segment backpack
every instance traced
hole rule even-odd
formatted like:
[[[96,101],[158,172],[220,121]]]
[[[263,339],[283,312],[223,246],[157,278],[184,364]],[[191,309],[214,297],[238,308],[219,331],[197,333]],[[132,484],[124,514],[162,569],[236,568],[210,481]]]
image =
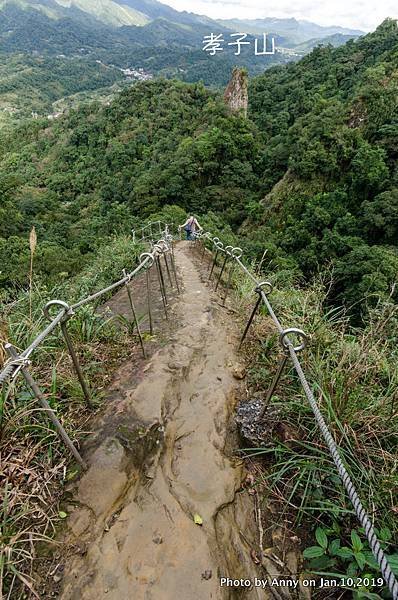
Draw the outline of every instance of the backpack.
[[[194,219],[190,219],[190,220],[184,228],[185,231],[187,232],[191,232],[192,230],[192,226],[194,222]]]

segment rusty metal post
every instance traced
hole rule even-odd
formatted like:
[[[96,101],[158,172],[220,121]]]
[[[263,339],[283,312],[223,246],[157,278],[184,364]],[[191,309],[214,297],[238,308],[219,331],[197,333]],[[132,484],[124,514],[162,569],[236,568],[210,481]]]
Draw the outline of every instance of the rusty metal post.
[[[209,260],[208,272],[209,270],[210,272],[210,268],[212,267],[212,263],[214,266],[214,258],[213,261]],[[220,239],[216,237],[212,239],[212,240],[214,244],[217,244],[219,240]],[[218,250],[217,248],[216,252],[216,254]],[[210,253],[212,254],[211,250]]]
[[[288,353],[287,355],[286,351],[279,361],[278,367],[276,373],[270,386],[267,392],[266,399],[265,397],[264,405],[261,411],[259,418],[263,418],[264,416],[270,400],[275,391],[287,362],[288,358]]]
[[[205,254],[206,246],[204,241],[202,241],[203,248],[201,258],[203,260]]]
[[[171,241],[171,260],[172,268],[175,280],[178,293],[180,294],[180,290],[177,273],[175,262],[174,250],[173,241]]]
[[[223,306],[225,306],[226,301],[231,285],[233,272],[234,272],[236,264],[235,262],[232,262],[229,269],[228,278],[226,286],[226,290],[225,295],[223,299]],[[234,259],[239,259],[242,255],[242,249],[239,247],[234,247],[230,252],[231,257],[231,261]]]
[[[175,287],[173,285],[173,284],[169,267],[167,259],[167,253],[165,252],[163,256],[164,256],[164,259],[166,267],[167,273],[171,288]]]
[[[215,253],[215,254],[208,279],[211,280],[212,275],[216,264],[217,264],[217,258],[220,251],[220,249],[217,245],[217,249]]]
[[[74,348],[71,338],[68,331],[66,321],[62,321],[60,325],[63,336],[70,355],[72,360],[75,371],[82,389],[83,393],[86,403],[89,408],[93,408],[91,400],[91,396],[86,382],[83,374],[79,360]]]
[[[140,328],[132,295],[131,290],[128,284],[130,282],[126,281],[125,285],[130,305],[132,313],[135,326],[136,326],[143,357],[146,358],[146,354],[143,340]],[[123,269],[123,274],[125,278],[127,274],[126,269]]]
[[[254,291],[258,294],[258,299],[250,317],[240,341],[239,350],[246,336],[252,322],[262,300],[262,293],[267,295],[271,293],[273,288],[272,284],[267,281],[263,281],[258,284]],[[267,290],[263,290],[264,286],[266,286]]]
[[[40,389],[26,366],[22,366],[21,371],[27,384],[32,390],[34,395],[43,409],[44,409],[50,421],[52,422],[65,446],[69,449],[75,458],[83,468],[86,468],[86,464],[56,416],[55,413],[48,403]],[[18,359],[19,357],[17,351],[12,345],[8,343],[4,347],[11,358]]]
[[[70,354],[75,371],[82,389],[86,404],[89,408],[93,408],[91,400],[91,395],[89,391],[89,388],[85,380],[81,366],[71,338],[68,331],[67,324],[68,319],[72,316],[73,312],[65,301],[57,300],[52,300],[46,304],[43,310],[45,317],[51,320],[49,309],[53,306],[61,307],[65,309],[65,315],[60,324],[61,331],[63,335],[65,343]]]
[[[151,268],[146,269],[146,280],[147,294],[147,298],[148,314],[150,331],[150,335],[153,335],[153,329],[152,312],[151,287],[150,276],[150,272]]]
[[[159,258],[155,257],[155,261],[156,268],[159,284],[162,300],[163,305],[166,319],[168,319],[167,304],[167,300],[165,296],[163,286],[161,273],[158,259]]]
[[[166,305],[168,305],[168,300],[166,290],[165,281],[164,277],[163,272],[160,261],[160,257],[158,255],[157,259],[157,263],[159,268],[159,273],[165,300]]]
[[[231,285],[233,272],[235,268],[235,263],[231,263],[230,266],[228,274],[228,279],[227,281],[225,295],[223,299],[223,306],[225,306],[226,301],[230,288]]]
[[[215,291],[217,291],[220,282],[228,260],[232,256],[230,251],[234,248],[231,246],[226,246],[224,250],[226,254],[225,258],[222,265],[217,281],[215,288]]]
[[[259,416],[261,420],[264,416],[268,405],[275,391],[287,362],[290,353],[289,350],[289,346],[293,348],[296,353],[302,351],[305,347],[308,339],[306,334],[302,330],[295,328],[289,328],[284,330],[280,333],[279,340],[284,353],[279,362],[277,370],[272,382],[267,392],[263,407]],[[300,343],[295,346],[288,337],[291,333],[298,338]]]
[[[258,298],[256,303],[253,309],[242,336],[239,344],[238,349],[240,349],[245,339],[252,322],[260,305],[262,298],[261,299],[261,295],[258,291]]]

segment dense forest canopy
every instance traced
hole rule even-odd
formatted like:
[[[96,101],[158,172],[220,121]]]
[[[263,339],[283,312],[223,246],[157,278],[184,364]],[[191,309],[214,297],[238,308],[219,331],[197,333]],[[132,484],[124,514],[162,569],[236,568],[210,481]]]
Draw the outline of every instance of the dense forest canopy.
[[[88,92],[112,85],[116,80],[131,85],[130,78],[122,73],[122,69],[144,69],[148,75],[179,79],[189,82],[203,81],[207,85],[226,85],[235,62],[247,68],[251,74],[261,73],[272,65],[297,60],[318,43],[339,45],[363,32],[339,27],[322,27],[310,22],[300,22],[293,19],[265,20],[252,29],[251,23],[237,21],[227,24],[185,11],[181,12],[155,0],[133,0],[116,2],[112,0],[74,0],[66,3],[60,0],[0,0],[0,122],[28,116],[34,111],[43,117],[57,111],[51,103],[79,92]],[[277,50],[274,55],[256,56],[253,49],[254,35],[262,37],[263,32],[276,40]],[[223,51],[210,55],[202,50],[204,37],[213,33],[225,36]],[[226,46],[233,31],[246,31],[251,45],[245,46],[238,57],[234,55],[235,48]]]
[[[374,33],[337,49],[318,48],[298,64],[276,69],[253,80],[251,91],[251,117],[262,133],[262,174],[260,186],[266,193],[254,212],[263,225],[256,233],[259,240],[264,240],[274,256],[289,256],[306,277],[332,260],[336,276],[335,299],[353,304],[373,294],[398,298],[398,289],[394,285],[398,271],[398,170],[397,166],[398,136],[398,30],[396,21],[386,20]]]
[[[397,299],[398,245],[398,103],[398,34],[396,21],[387,20],[372,34],[337,49],[320,46],[298,63],[274,68],[251,80],[249,118],[229,113],[219,93],[206,89],[203,85],[161,80],[140,83],[121,93],[109,106],[89,104],[51,123],[44,119],[22,122],[12,134],[5,132],[0,137],[0,234],[1,286],[10,292],[16,284],[26,285],[29,258],[28,233],[34,224],[39,238],[37,273],[49,281],[74,274],[85,265],[96,248],[114,233],[128,232],[132,226],[171,203],[198,213],[218,215],[240,236],[253,257],[260,257],[267,248],[267,269],[287,267],[303,280],[330,264],[335,272],[331,301],[353,305],[357,316],[380,297]]]

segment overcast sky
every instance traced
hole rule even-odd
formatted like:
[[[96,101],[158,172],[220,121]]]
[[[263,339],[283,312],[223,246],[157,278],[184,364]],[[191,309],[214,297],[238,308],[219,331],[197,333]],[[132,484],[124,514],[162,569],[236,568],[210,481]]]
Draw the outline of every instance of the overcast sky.
[[[179,10],[185,10],[206,15],[212,18],[244,18],[281,17],[285,18],[292,17],[312,21],[321,25],[336,25],[368,31],[372,30],[388,16],[398,18],[398,0],[280,0],[268,3],[263,0],[161,0],[165,3]]]

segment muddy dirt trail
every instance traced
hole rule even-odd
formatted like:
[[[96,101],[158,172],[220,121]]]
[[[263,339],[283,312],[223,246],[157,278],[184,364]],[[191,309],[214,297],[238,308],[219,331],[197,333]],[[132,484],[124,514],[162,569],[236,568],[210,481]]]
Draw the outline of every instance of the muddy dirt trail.
[[[68,521],[68,544],[76,549],[66,563],[60,597],[64,600],[144,600],[207,599],[238,598],[242,593],[220,586],[220,576],[251,577],[258,575],[242,535],[248,536],[252,509],[246,502],[247,494],[236,494],[242,483],[242,467],[225,448],[229,437],[229,421],[240,383],[232,376],[236,361],[236,333],[226,313],[215,301],[188,243],[182,241],[175,250],[176,263],[184,288],[173,307],[174,330],[170,339],[152,356],[139,383],[124,381],[123,423],[114,431],[103,436],[101,443],[88,454],[89,468],[77,485],[74,499],[76,507]],[[269,594],[255,589],[245,593],[245,598],[267,598]],[[202,526],[194,523],[195,514],[203,520]]]

